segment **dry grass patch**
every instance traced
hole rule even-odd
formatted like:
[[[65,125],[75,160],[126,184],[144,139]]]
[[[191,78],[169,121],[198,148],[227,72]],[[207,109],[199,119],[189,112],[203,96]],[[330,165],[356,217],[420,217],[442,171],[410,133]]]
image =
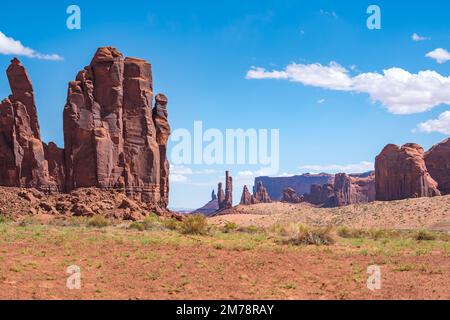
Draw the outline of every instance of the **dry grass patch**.
[[[284,244],[297,245],[332,245],[335,241],[331,233],[331,228],[327,227],[310,227],[300,224],[298,225],[292,224],[285,227],[278,227],[278,233],[280,237],[280,242]]]
[[[209,230],[207,221],[206,220],[205,216],[201,215],[188,215],[182,222],[180,226],[181,231],[184,235],[185,234],[204,235],[208,233]]]

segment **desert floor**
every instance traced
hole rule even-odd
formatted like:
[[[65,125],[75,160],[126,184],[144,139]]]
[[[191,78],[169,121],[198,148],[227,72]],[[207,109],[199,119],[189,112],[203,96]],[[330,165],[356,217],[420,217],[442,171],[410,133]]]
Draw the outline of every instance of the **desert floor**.
[[[450,196],[430,199],[419,199],[388,203],[378,203],[334,209],[322,209],[295,206],[292,211],[289,205],[278,206],[274,204],[249,207],[252,214],[221,216],[207,219],[207,225],[193,224],[190,229],[180,222],[151,217],[140,223],[113,222],[96,218],[44,219],[28,216],[20,221],[12,221],[0,216],[0,299],[326,299],[450,299],[450,236],[448,231]],[[325,234],[334,242],[326,245],[305,244],[297,231],[299,222],[312,226],[301,229],[309,235],[319,237]],[[367,288],[367,268],[372,265],[380,266],[381,273],[381,289],[372,291]],[[68,278],[67,269],[72,264],[81,268],[81,289],[68,290],[66,283]],[[329,229],[315,228],[315,225],[332,225]],[[352,228],[342,228],[338,225],[348,225]]]
[[[258,204],[250,206],[237,206],[227,211],[227,215],[216,216],[211,219],[211,223],[220,224],[230,221],[246,226],[251,225],[266,227],[286,223],[301,223],[313,226],[346,226],[358,228],[416,229],[423,229],[442,231],[450,231],[450,195],[441,197],[408,199],[399,201],[379,202],[326,209],[313,207],[304,203],[298,204],[292,204],[277,202],[266,204]]]

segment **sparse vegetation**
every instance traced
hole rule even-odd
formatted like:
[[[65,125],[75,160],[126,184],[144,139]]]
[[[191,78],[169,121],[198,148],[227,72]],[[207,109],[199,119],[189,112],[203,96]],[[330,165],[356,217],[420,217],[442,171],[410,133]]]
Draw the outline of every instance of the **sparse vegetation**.
[[[413,235],[414,239],[421,241],[429,241],[434,240],[436,239],[436,235],[428,231],[424,230],[419,230]]]
[[[146,229],[144,224],[141,222],[140,222],[135,221],[131,223],[128,228],[131,229],[140,231],[144,231]]]
[[[0,224],[2,224],[8,222],[9,220],[4,214],[3,216],[0,212]]]
[[[181,222],[173,218],[169,218],[162,221],[163,225],[166,229],[173,230],[179,230],[181,225]]]
[[[203,215],[188,215],[181,224],[181,231],[184,235],[185,234],[204,235],[208,233],[208,225],[206,219]]]
[[[228,233],[229,233],[236,230],[238,227],[238,225],[236,223],[232,222],[227,222],[223,227],[223,232]]]
[[[280,229],[281,242],[285,244],[298,245],[329,245],[334,243],[334,240],[331,234],[331,228],[312,227],[308,227],[300,224],[301,225],[290,225],[284,228]]]
[[[132,229],[140,231],[158,229],[164,229],[163,224],[159,217],[156,214],[152,213],[151,214],[145,217],[143,221],[135,221],[131,223],[127,228]]]
[[[105,217],[100,215],[96,215],[89,219],[87,223],[87,226],[97,228],[103,228],[107,226],[108,226],[108,221]]]

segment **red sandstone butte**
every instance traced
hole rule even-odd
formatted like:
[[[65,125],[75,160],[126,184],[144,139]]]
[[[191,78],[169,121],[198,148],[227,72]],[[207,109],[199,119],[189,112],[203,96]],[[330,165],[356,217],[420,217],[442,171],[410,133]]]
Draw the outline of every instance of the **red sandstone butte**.
[[[438,187],[441,193],[445,195],[450,194],[450,138],[449,138],[433,146],[425,155],[425,162],[428,170],[432,178],[438,183]]]
[[[344,206],[352,204],[359,204],[371,202],[375,200],[375,175],[371,174],[366,177],[360,177],[348,175],[344,173],[340,173],[335,175],[333,192],[334,194],[334,206]]]
[[[51,142],[47,145],[41,141],[33,89],[25,68],[17,59],[13,59],[7,71],[12,94],[0,103],[0,186],[32,187],[48,192],[68,192],[81,187],[97,187],[104,190],[115,189],[149,204],[156,210],[166,208],[168,204],[169,184],[169,165],[166,155],[168,138],[171,132],[167,114],[167,97],[159,93],[155,98],[155,105],[153,109],[153,84],[151,64],[144,60],[135,58],[125,58],[117,49],[110,47],[102,47],[97,50],[90,64],[78,73],[75,80],[69,83],[67,100],[63,114],[64,140],[65,148],[61,149]]]
[[[409,198],[427,197],[440,195],[437,182],[431,177],[427,169],[424,158],[424,151],[422,147],[417,144],[409,143],[400,147],[393,144],[388,144],[376,158],[375,165],[375,173],[376,199],[382,201],[397,200]]]
[[[63,117],[66,165],[66,187],[68,191],[81,187],[95,186],[104,189],[114,189],[121,190],[130,196],[138,197],[142,201],[155,204],[163,209],[168,205],[168,187],[169,166],[166,157],[166,147],[170,129],[167,118],[167,97],[157,94],[155,107],[152,111],[153,91],[152,66],[143,59],[125,58],[117,49],[110,47],[103,47],[98,49],[90,64],[77,74],[76,80],[69,83],[68,95]]]

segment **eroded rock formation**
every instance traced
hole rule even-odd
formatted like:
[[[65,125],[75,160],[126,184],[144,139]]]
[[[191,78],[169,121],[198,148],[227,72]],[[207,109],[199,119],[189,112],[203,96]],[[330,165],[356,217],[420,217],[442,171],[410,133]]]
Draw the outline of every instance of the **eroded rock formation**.
[[[409,143],[400,147],[393,144],[388,144],[376,158],[375,165],[375,171],[376,199],[382,201],[397,200],[409,198],[426,197],[441,195],[438,189],[438,184],[430,175],[425,164],[423,148],[417,144]]]
[[[168,202],[168,178],[169,166],[166,157],[166,147],[170,129],[167,119],[167,98],[163,95],[156,95],[156,106],[152,111],[153,91],[152,69],[150,64],[144,60],[133,58],[125,58],[116,48],[104,47],[98,49],[90,64],[77,74],[76,80],[69,83],[68,97],[63,116],[66,166],[66,187],[68,191],[81,187],[95,186],[104,189],[117,189],[146,202],[165,208]]]
[[[12,93],[9,97],[3,100],[0,104],[0,185],[5,186],[13,187],[36,188],[48,192],[55,192],[59,190],[57,183],[58,177],[54,177],[50,176],[48,163],[44,150],[44,145],[40,139],[40,133],[36,109],[32,84],[25,69],[18,59],[14,58],[6,71]]]
[[[231,208],[233,205],[232,195],[233,189],[232,182],[232,178],[229,173],[229,171],[225,171],[225,189],[224,191],[222,183],[218,183],[217,199],[218,203],[218,211]]]
[[[288,187],[283,190],[283,193],[282,202],[291,203],[300,203],[305,201],[304,197],[301,195],[297,194],[293,188]]]
[[[254,198],[253,196],[249,191],[246,185],[244,185],[242,194],[240,204],[243,205],[250,205],[256,203],[254,202]]]
[[[263,182],[261,181],[259,181],[254,189],[254,197],[257,203],[268,203],[272,202],[272,201],[267,190],[264,186]]]
[[[358,204],[371,202],[375,200],[375,176],[376,175],[372,174],[367,177],[360,177],[348,175],[344,173],[340,173],[335,175],[333,191],[334,202],[333,206],[344,206],[352,204]]]
[[[12,94],[0,103],[0,185],[38,189],[45,192],[70,191],[82,187],[97,187],[104,190],[114,189],[143,202],[153,205],[155,210],[166,208],[168,204],[169,182],[169,164],[166,157],[167,141],[170,134],[170,128],[167,117],[167,97],[159,93],[155,98],[155,107],[153,108],[153,85],[151,65],[144,60],[133,58],[125,58],[117,49],[110,47],[102,47],[97,50],[90,64],[77,74],[76,80],[69,83],[68,95],[63,115],[65,149],[61,149],[51,142],[47,145],[41,141],[33,89],[25,68],[17,59],[13,59],[7,71]]]
[[[433,146],[425,155],[425,160],[426,166],[431,176],[438,184],[438,188],[442,194],[446,195],[450,193],[450,138],[449,138]]]
[[[309,194],[305,194],[304,197],[306,201],[312,204],[319,205],[321,205],[327,202],[329,198],[333,195],[333,185],[331,184],[317,185],[319,184],[312,184],[310,188],[310,190]]]
[[[251,194],[246,186],[243,187],[243,190],[240,204],[243,205],[250,205],[260,203],[271,203],[272,201],[266,189],[261,181],[259,181],[257,185],[253,189],[253,194]]]

